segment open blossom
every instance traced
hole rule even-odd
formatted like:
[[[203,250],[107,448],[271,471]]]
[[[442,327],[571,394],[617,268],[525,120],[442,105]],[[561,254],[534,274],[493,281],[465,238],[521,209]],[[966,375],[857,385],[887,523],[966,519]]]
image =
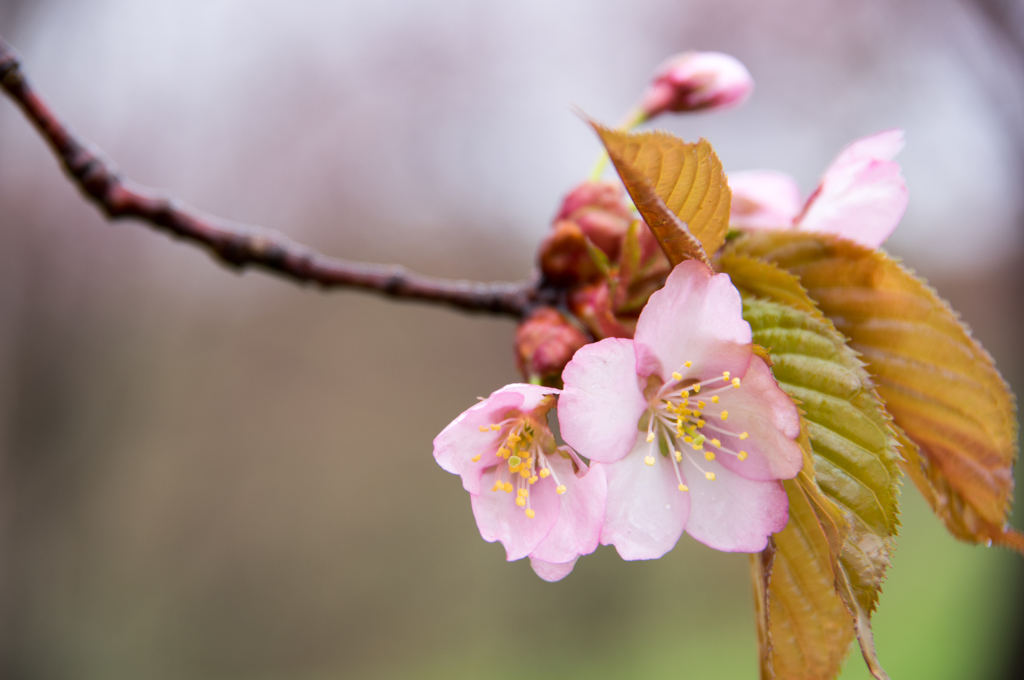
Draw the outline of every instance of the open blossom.
[[[640,108],[648,119],[666,111],[681,112],[729,108],[744,103],[753,89],[753,79],[744,65],[734,57],[723,53],[688,51],[671,57],[659,66],[654,78],[641,103]]]
[[[721,551],[756,552],[765,548],[769,535],[782,529],[788,520],[788,501],[780,480],[795,477],[802,465],[802,454],[795,440],[799,433],[799,415],[794,403],[778,386],[765,362],[753,354],[751,327],[741,318],[741,297],[726,274],[715,274],[702,263],[688,260],[674,268],[663,289],[654,293],[640,316],[633,340],[611,338],[580,348],[563,373],[565,387],[559,400],[558,414],[562,435],[578,452],[592,460],[592,472],[604,468],[608,483],[607,512],[601,534],[601,544],[613,544],[624,559],[653,559],[671,550],[684,530],[695,539]]]
[[[588,469],[581,460],[570,452],[557,448],[547,422],[547,414],[554,405],[557,389],[525,384],[512,384],[502,388],[461,414],[434,439],[434,457],[445,471],[461,475],[464,488],[470,493],[473,512],[482,536],[487,542],[500,541],[505,548],[509,562],[529,556],[534,570],[545,580],[556,581],[570,573],[578,557],[596,550],[604,514],[606,483],[603,470]]]
[[[754,229],[795,228],[805,231],[835,234],[872,248],[878,248],[897,227],[907,207],[908,192],[898,164],[893,159],[904,146],[903,130],[893,129],[856,140],[844,148],[824,173],[817,188],[806,201],[802,202],[798,186],[792,177],[782,172],[763,170],[733,173],[728,176],[733,196],[730,222],[733,226]]]

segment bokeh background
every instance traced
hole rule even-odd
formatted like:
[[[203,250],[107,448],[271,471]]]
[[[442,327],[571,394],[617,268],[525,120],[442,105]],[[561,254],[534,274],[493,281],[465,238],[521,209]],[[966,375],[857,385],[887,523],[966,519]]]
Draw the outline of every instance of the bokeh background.
[[[197,250],[131,223],[107,224],[65,179],[48,150],[9,100],[0,100],[0,677],[21,679],[636,678],[756,678],[756,643],[746,556],[716,553],[685,537],[669,556],[653,563],[624,563],[607,547],[584,559],[566,581],[551,586],[480,538],[458,479],[441,471],[431,458],[432,437],[475,398],[515,379],[510,322],[350,292],[324,293],[260,273],[228,271]],[[561,196],[587,173],[599,147],[573,107],[612,123],[632,104],[658,61],[685,48],[722,50],[742,58],[758,81],[754,99],[738,111],[665,120],[665,126],[687,138],[710,137],[729,170],[769,167],[790,171],[809,189],[834,154],[851,139],[896,125],[908,130],[901,159],[911,196],[910,211],[888,246],[937,286],[973,327],[1012,385],[1024,390],[1021,344],[1024,266],[1021,181],[1024,165],[1024,14],[1017,0],[620,0],[335,0],[0,0],[0,33],[24,54],[31,77],[74,127],[104,148],[128,175],[217,214],[278,229],[333,255],[404,264],[425,273],[487,280],[524,278]],[[893,678],[1019,678],[1024,660],[1024,559],[999,550],[967,547],[947,536],[912,487],[905,487],[902,536],[874,629],[881,657]],[[855,650],[842,677],[868,677]]]

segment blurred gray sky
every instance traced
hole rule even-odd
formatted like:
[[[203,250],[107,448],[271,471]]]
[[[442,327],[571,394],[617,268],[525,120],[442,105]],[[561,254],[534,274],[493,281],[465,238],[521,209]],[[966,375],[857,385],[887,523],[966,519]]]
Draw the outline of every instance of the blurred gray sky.
[[[427,676],[478,676],[502,650],[502,636],[540,619],[546,636],[535,652],[546,662],[540,677],[618,676],[644,669],[647,677],[674,677],[678,663],[726,677],[750,677],[756,666],[745,562],[687,542],[659,563],[626,565],[602,550],[554,589],[480,540],[458,481],[438,470],[429,456],[432,436],[476,397],[515,379],[510,323],[346,293],[324,295],[260,274],[231,274],[195,250],[129,223],[108,226],[71,187],[38,137],[9,101],[0,103],[0,423],[2,538],[0,676],[23,678],[285,678]],[[665,120],[665,126],[689,139],[707,135],[730,170],[773,167],[793,173],[807,191],[843,144],[895,125],[908,130],[901,157],[911,208],[889,247],[933,280],[974,327],[1013,385],[1020,387],[1021,193],[1024,87],[1020,4],[945,0],[851,1],[422,1],[0,0],[0,33],[24,54],[31,77],[61,113],[139,182],[161,187],[210,212],[279,229],[326,252],[350,258],[402,263],[429,273],[487,279],[524,277],[561,196],[587,173],[599,147],[573,107],[611,123],[633,103],[658,61],[687,47],[731,52],[747,63],[758,85],[751,103],[733,112]],[[956,547],[922,517],[920,553],[908,538],[895,563],[962,565],[935,584],[966,617],[941,630],[980,657],[1001,658],[1007,598],[971,588],[1021,577],[1020,567],[995,553]],[[957,662],[938,655],[934,671],[921,671],[922,650],[956,648],[935,637],[901,638],[895,623],[878,636],[881,650],[922,677],[963,677]],[[718,646],[738,638],[742,654]],[[904,525],[917,528],[912,501]]]

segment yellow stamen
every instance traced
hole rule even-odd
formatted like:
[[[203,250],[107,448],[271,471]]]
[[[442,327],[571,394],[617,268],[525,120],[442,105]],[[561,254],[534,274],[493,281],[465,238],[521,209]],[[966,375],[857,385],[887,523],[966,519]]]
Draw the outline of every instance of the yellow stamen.
[[[710,451],[705,451],[705,456],[706,460],[711,461],[715,460],[715,455],[714,453]]]
[[[682,380],[682,376],[681,374],[677,372],[673,372],[672,374],[672,378],[676,381],[678,381]]]
[[[697,404],[697,405],[699,409],[703,409],[706,407],[706,403],[702,400],[699,400]]]
[[[714,395],[711,400],[712,402],[717,404],[719,401],[719,397],[718,395]]]
[[[477,454],[477,455],[471,458],[471,461],[475,463],[475,462],[479,462],[479,461],[481,458],[481,454]]]
[[[647,435],[646,441],[649,443],[654,441],[655,436],[653,432],[649,432]]]
[[[740,378],[733,378],[731,382],[731,383],[734,388],[738,388],[741,386],[741,382]]]
[[[519,489],[516,494],[522,497],[527,497],[529,493],[528,490],[524,489]]]
[[[486,425],[482,425],[478,427],[480,432],[485,432],[489,431],[490,427]]]
[[[725,381],[729,381],[730,376],[730,372],[728,371],[724,371],[723,374],[723,380]]]
[[[515,502],[517,506],[521,507],[525,507],[526,503],[526,499],[522,497],[517,497]]]
[[[504,491],[507,493],[511,493],[513,489],[513,484],[512,486],[511,482],[506,482],[503,486]]]
[[[538,476],[534,474],[534,476],[528,478],[528,483],[532,485],[533,484],[538,480]]]
[[[525,479],[529,478],[530,474],[530,472],[528,468],[524,467],[519,471],[520,476]]]
[[[705,473],[706,480],[713,481],[715,480],[715,475],[714,473],[709,471]]]
[[[747,452],[741,450],[738,454],[737,458],[741,461],[745,460],[748,456]]]
[[[689,397],[690,395],[689,391],[687,390],[682,390],[680,393],[681,398],[685,399]]]
[[[712,439],[711,442],[716,448],[720,448],[721,444],[720,440],[716,439]]]
[[[721,414],[721,418],[724,422],[728,419],[729,413],[728,411],[722,411]]]
[[[693,390],[695,394],[699,393],[700,391],[701,386],[699,383],[693,385]]]
[[[645,463],[649,466],[653,466],[655,463],[655,459],[653,456],[649,455],[645,457]]]
[[[495,431],[501,430],[501,426],[498,424],[491,424],[490,426],[490,430]]]
[[[693,438],[691,436],[687,436],[685,437],[684,438],[684,442],[689,444],[693,442]]]
[[[561,485],[557,487],[556,488],[556,493],[560,495],[564,494],[565,493],[567,489],[565,485]]]
[[[684,366],[688,368],[692,366],[692,361],[686,361],[684,364]]]
[[[525,513],[527,517],[531,519],[535,517],[535,511],[532,509],[526,509]]]
[[[678,463],[682,461],[682,453],[677,450],[673,452],[675,459]]]
[[[546,478],[550,475],[550,471],[546,468],[542,468],[539,472],[539,476],[542,478]]]
[[[501,446],[496,453],[497,458],[498,457],[506,457],[509,455],[509,451],[505,448]]]
[[[515,433],[510,433],[507,439],[509,445],[513,446],[523,439]]]
[[[688,487],[687,486],[683,484],[678,484],[678,489],[683,492],[689,491]]]
[[[703,428],[705,425],[705,420],[701,419],[700,418],[697,422],[697,428]]]

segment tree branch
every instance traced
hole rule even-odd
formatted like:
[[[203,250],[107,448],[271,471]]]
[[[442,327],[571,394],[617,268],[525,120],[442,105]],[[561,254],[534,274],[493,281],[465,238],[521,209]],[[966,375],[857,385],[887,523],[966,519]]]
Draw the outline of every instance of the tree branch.
[[[486,283],[428,277],[408,272],[403,267],[354,262],[326,256],[296,242],[276,231],[232,222],[193,209],[170,197],[121,177],[116,169],[94,145],[77,137],[69,130],[32,87],[21,68],[20,55],[0,36],[0,86],[18,105],[46,140],[75,184],[111,219],[136,217],[158,229],[205,247],[216,258],[233,267],[257,266],[277,272],[301,283],[312,282],[326,288],[348,287],[376,291],[392,297],[438,302],[467,310],[523,317],[543,293],[534,281]]]

